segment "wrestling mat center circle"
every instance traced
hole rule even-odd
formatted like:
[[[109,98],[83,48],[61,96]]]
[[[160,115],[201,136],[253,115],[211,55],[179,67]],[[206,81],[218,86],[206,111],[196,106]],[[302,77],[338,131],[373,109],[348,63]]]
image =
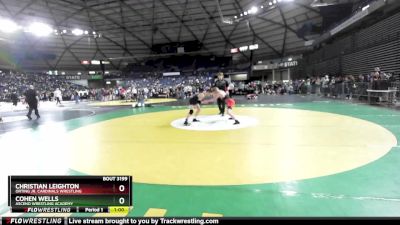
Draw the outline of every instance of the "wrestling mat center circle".
[[[228,115],[223,116],[219,115],[203,115],[196,118],[201,122],[192,122],[193,118],[192,116],[188,121],[190,123],[189,127],[184,125],[185,118],[178,119],[171,122],[171,126],[180,129],[188,130],[203,131],[211,131],[228,130],[232,130],[244,128],[249,127],[256,126],[258,123],[257,119],[247,116],[236,116],[235,118],[240,121],[240,124],[234,125],[233,126],[234,120],[229,119]]]

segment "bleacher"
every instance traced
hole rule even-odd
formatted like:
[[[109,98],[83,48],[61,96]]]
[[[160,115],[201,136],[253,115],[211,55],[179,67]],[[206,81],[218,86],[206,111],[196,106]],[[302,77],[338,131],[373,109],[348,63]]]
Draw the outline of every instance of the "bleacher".
[[[399,55],[400,49],[400,42],[399,40],[391,42],[360,51],[350,54],[343,56],[342,65],[342,69],[343,73],[348,74],[360,74],[365,73],[369,71],[373,68],[377,66],[381,67],[382,70],[386,72],[391,72],[400,71]]]
[[[392,40],[397,36],[400,31],[400,13],[396,14],[370,26],[367,28],[359,31],[354,34],[355,40],[355,44],[354,48],[358,50],[359,49],[363,49],[378,45],[382,42],[386,40]]]
[[[393,72],[400,71],[400,65],[399,61],[400,55],[400,12],[395,14],[368,27],[354,32],[346,36],[339,38],[332,43],[327,45],[313,53],[305,57],[305,69],[308,75],[315,71],[319,73],[344,74],[350,74],[355,75],[369,73],[373,67],[379,66],[384,72]]]
[[[315,74],[315,73],[317,70],[319,74],[336,74],[339,69],[339,59],[337,58],[333,58],[335,59],[328,60],[318,63],[314,64],[311,66],[307,67],[306,72],[308,74]]]

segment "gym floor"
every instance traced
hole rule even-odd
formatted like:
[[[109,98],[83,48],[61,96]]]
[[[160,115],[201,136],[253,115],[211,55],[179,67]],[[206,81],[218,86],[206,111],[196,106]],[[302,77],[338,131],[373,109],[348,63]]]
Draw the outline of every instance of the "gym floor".
[[[44,109],[40,120],[29,121],[22,119],[26,112],[22,111],[1,113],[7,122],[0,124],[0,146],[2,162],[0,179],[5,181],[8,175],[132,175],[134,180],[134,207],[128,216],[271,216],[275,217],[288,216],[400,216],[400,199],[398,166],[400,162],[399,148],[397,143],[400,133],[400,112],[393,109],[312,97],[294,96],[263,96],[257,100],[248,101],[239,96],[234,112],[242,122],[239,127],[232,126],[228,117],[215,116],[219,113],[215,105],[203,106],[199,124],[193,124],[189,128],[178,125],[188,112],[186,101],[156,102],[150,107],[132,108],[131,103],[70,104],[64,107]],[[0,190],[0,215],[10,215],[6,206],[7,188],[3,181]],[[36,214],[18,214],[22,216],[43,216]],[[85,216],[96,216],[100,214],[78,214]]]

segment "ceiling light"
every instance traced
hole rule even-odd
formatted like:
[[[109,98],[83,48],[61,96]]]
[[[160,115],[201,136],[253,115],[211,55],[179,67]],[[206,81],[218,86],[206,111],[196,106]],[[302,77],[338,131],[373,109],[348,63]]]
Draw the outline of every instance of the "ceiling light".
[[[0,31],[4,32],[5,33],[12,33],[19,29],[20,27],[13,21],[6,19],[1,19],[0,22]]]
[[[84,32],[83,30],[79,29],[74,29],[72,32],[73,34],[77,36],[81,36]]]
[[[365,6],[362,8],[362,11],[368,10],[367,9],[371,6],[369,4]]]
[[[253,6],[248,12],[249,14],[253,14],[257,13],[258,9],[257,7]]]
[[[0,31],[4,32],[5,33],[12,33],[16,31],[21,28],[16,24],[16,23],[10,20],[6,19],[1,19],[0,22]]]
[[[39,37],[46,36],[48,36],[53,30],[49,25],[42,23],[34,22],[36,23],[31,24],[28,29],[31,33]]]

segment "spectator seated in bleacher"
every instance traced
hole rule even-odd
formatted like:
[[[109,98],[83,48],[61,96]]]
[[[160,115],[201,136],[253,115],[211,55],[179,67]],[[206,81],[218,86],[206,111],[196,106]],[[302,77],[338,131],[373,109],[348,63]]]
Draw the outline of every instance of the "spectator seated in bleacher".
[[[45,101],[50,101],[54,100],[54,96],[53,91],[57,88],[59,88],[62,94],[63,98],[68,99],[72,96],[74,92],[78,90],[83,90],[87,88],[80,85],[77,85],[69,82],[62,77],[48,75],[46,74],[25,74],[16,72],[16,73],[8,72],[10,73],[0,72],[0,101],[11,101],[14,99],[20,99],[23,95],[24,92],[28,89],[29,85],[33,85],[38,93],[40,100]]]

